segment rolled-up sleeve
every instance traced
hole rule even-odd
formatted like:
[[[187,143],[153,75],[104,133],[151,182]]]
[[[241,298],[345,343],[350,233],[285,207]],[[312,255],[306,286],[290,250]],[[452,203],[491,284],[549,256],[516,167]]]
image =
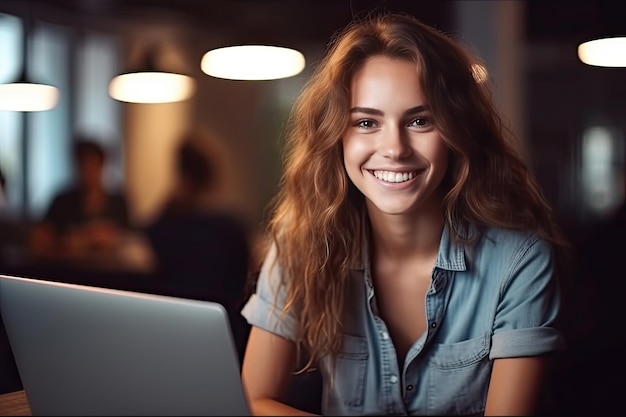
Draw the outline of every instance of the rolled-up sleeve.
[[[255,326],[287,339],[294,341],[295,337],[296,321],[294,315],[293,310],[285,314],[283,310],[285,298],[285,286],[281,278],[281,270],[280,266],[276,261],[276,247],[274,244],[268,252],[262,266],[258,279],[255,293],[253,293],[240,312],[250,325]]]
[[[516,253],[502,286],[494,324],[490,359],[529,356],[534,356],[565,348],[565,342],[559,331],[553,326],[559,313],[561,303],[559,288],[554,270],[553,250],[548,242],[533,236],[524,242]]]

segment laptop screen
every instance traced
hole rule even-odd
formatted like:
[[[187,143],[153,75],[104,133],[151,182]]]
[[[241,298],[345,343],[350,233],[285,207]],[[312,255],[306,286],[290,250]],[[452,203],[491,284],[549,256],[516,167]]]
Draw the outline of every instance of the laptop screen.
[[[25,391],[33,414],[55,415],[250,415],[241,383],[240,366],[225,309],[219,304],[211,302],[0,275],[0,311]]]

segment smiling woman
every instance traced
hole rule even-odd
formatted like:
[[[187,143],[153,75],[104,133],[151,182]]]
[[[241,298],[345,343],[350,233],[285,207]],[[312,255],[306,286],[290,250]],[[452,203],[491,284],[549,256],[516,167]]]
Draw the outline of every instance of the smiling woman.
[[[285,394],[291,374],[304,369],[319,368],[323,381],[322,414],[423,415],[529,415],[538,411],[550,355],[565,346],[557,324],[561,303],[556,254],[565,243],[553,221],[550,208],[529,169],[518,154],[492,102],[488,81],[475,77],[478,60],[450,37],[406,14],[379,13],[356,19],[331,41],[329,50],[298,98],[291,113],[281,186],[274,202],[256,289],[241,312],[252,326],[241,371],[254,414],[296,414],[301,412],[285,405]]]

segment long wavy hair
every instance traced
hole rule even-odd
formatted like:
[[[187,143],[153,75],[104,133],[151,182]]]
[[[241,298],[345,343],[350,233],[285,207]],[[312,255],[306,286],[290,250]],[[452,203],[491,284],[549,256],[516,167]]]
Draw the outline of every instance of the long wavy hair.
[[[297,98],[288,119],[283,169],[278,191],[272,203],[267,232],[267,243],[276,245],[278,262],[287,294],[284,312],[295,309],[298,323],[297,346],[310,358],[303,370],[327,354],[334,358],[341,346],[342,314],[350,296],[347,285],[351,268],[360,264],[362,257],[362,233],[367,218],[363,196],[348,179],[343,162],[342,137],[349,124],[350,85],[354,72],[370,57],[378,55],[407,60],[414,63],[436,127],[451,150],[448,171],[443,183],[445,194],[443,202],[444,217],[453,231],[462,230],[464,225],[493,226],[515,229],[532,229],[545,239],[558,243],[560,238],[551,217],[551,210],[536,181],[511,140],[512,136],[495,110],[489,84],[477,76],[475,64],[480,63],[462,43],[409,15],[385,13],[357,18],[330,41],[327,52]]]

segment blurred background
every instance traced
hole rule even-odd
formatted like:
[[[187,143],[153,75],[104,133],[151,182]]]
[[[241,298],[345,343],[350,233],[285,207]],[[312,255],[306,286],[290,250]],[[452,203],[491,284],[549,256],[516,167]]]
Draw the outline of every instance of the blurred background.
[[[126,190],[133,222],[149,222],[173,183],[172,150],[183,131],[202,131],[209,151],[219,155],[226,183],[220,198],[253,229],[261,223],[269,197],[273,195],[279,174],[283,124],[293,99],[323,53],[330,37],[356,14],[379,8],[407,12],[466,41],[486,61],[503,114],[523,143],[526,152],[568,232],[577,239],[616,209],[624,198],[624,133],[626,98],[626,69],[587,66],[577,59],[576,46],[584,40],[626,31],[616,2],[490,1],[296,0],[124,0],[0,0],[0,83],[12,81],[24,65],[32,77],[60,88],[58,105],[49,111],[31,112],[0,111],[0,164],[6,178],[6,210],[26,221],[38,218],[60,186],[73,175],[69,156],[71,140],[78,132],[99,139],[112,154],[105,180]],[[306,56],[306,68],[298,74],[284,79],[257,81],[226,80],[209,76],[200,70],[202,55],[212,48],[239,43],[263,43],[297,48]],[[193,77],[197,89],[191,98],[175,103],[139,104],[116,101],[106,92],[110,80],[118,73],[136,66],[149,51],[161,67]],[[25,19],[32,21],[28,32],[29,52],[24,61],[21,50]]]
[[[567,316],[572,346],[559,384],[562,397],[575,410],[597,411],[615,401],[623,389],[608,376],[596,374],[598,356],[609,357],[621,354],[606,335],[614,334],[618,308],[623,301],[610,288],[625,276],[610,269],[621,260],[626,216],[619,219],[625,196],[626,68],[590,66],[581,62],[576,53],[579,43],[604,36],[626,36],[626,27],[620,2],[355,0],[0,0],[0,85],[25,78],[56,87],[57,100],[50,109],[34,111],[0,110],[0,169],[4,178],[4,193],[0,193],[0,272],[73,282],[213,300],[224,293],[206,286],[218,262],[226,281],[234,281],[231,319],[236,320],[244,286],[247,249],[236,238],[226,247],[223,235],[238,236],[237,225],[208,243],[201,239],[208,235],[189,222],[183,230],[171,222],[154,234],[170,244],[154,246],[173,255],[171,270],[180,271],[181,262],[188,270],[156,279],[164,271],[154,268],[152,253],[139,234],[122,246],[119,257],[69,263],[64,267],[30,258],[28,248],[31,228],[42,220],[56,194],[77,176],[71,153],[77,137],[95,139],[108,153],[102,179],[108,189],[119,189],[127,200],[129,220],[134,230],[145,231],[159,219],[163,208],[180,187],[176,153],[183,140],[193,139],[194,146],[210,158],[220,183],[212,191],[210,204],[238,221],[250,243],[262,229],[268,203],[276,190],[281,168],[284,125],[294,99],[324,53],[330,38],[356,15],[375,10],[405,11],[467,43],[485,62],[503,118],[519,139],[526,159],[538,177],[574,250],[572,307]],[[280,79],[242,80],[213,77],[202,71],[201,62],[208,50],[237,44],[265,44],[293,48],[304,54],[305,66],[299,73]],[[133,103],[112,98],[108,87],[115,76],[150,64],[159,70],[187,75],[195,85],[191,94],[177,101],[158,103]],[[593,389],[577,383],[584,374],[594,381],[607,381]],[[20,385],[13,367],[10,379],[7,392]],[[216,254],[212,260],[196,248],[212,247]],[[222,262],[234,253],[239,254],[228,266]],[[198,257],[188,262],[184,252]],[[0,107],[7,96],[0,91]],[[11,366],[10,352],[5,344],[5,352]]]

